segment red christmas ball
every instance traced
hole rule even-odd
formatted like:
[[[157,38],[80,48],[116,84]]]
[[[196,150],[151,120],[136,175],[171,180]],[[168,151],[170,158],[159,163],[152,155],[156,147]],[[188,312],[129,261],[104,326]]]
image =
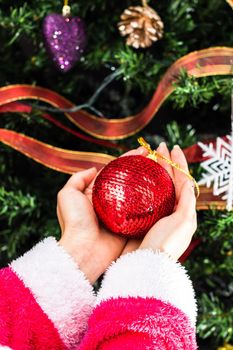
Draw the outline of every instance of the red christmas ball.
[[[109,230],[117,234],[132,237],[143,237],[153,225],[156,222],[163,217],[170,215],[173,211],[175,203],[175,189],[172,180],[167,171],[154,160],[139,155],[135,156],[124,156],[112,161],[106,166],[102,170],[95,180],[92,198],[95,211],[98,217]]]

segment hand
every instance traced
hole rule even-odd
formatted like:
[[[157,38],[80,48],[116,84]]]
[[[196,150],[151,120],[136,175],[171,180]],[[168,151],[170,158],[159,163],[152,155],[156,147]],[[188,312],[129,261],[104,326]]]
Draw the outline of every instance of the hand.
[[[97,218],[92,205],[92,191],[97,171],[95,167],[87,170],[78,172],[71,177],[66,184],[58,194],[57,213],[58,218],[62,233],[62,236],[59,242],[65,249],[75,260],[80,268],[84,273],[91,283],[94,283],[98,278],[116,258],[120,255],[126,243],[126,239],[112,233],[100,225]],[[146,155],[147,151],[142,147],[137,148],[139,149],[128,152],[123,155]]]
[[[172,167],[164,161],[158,158],[158,162],[166,169],[174,182],[176,194],[176,204],[173,213],[169,216],[163,218],[156,223],[149,231],[146,235],[143,240],[132,240],[128,242],[122,254],[138,249],[148,249],[159,250],[165,252],[175,260],[178,260],[188,247],[190,243],[197,226],[196,215],[196,200],[192,181],[184,174],[178,170]],[[165,143],[162,143],[157,150],[158,152],[174,162],[178,163],[184,170],[188,171],[188,167],[187,162],[183,153],[179,146],[175,146],[170,155]]]

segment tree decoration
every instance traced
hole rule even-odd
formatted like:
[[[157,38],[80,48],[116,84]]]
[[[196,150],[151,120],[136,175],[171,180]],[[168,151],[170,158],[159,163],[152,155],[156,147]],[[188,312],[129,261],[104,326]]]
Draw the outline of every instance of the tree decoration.
[[[164,25],[161,19],[155,10],[149,7],[146,0],[142,0],[142,6],[131,6],[124,11],[121,16],[121,20],[118,24],[118,28],[122,36],[127,36],[126,44],[135,48],[145,48],[149,47],[156,41],[162,38],[163,34]]]
[[[54,13],[50,14],[45,17],[43,24],[43,34],[45,43],[47,50],[53,61],[57,67],[60,71],[65,72],[69,71],[74,65],[76,61],[80,59],[86,45],[86,36],[84,22],[78,17],[71,17],[71,9],[68,5],[68,0],[64,0],[64,5],[62,11],[62,15]]]
[[[218,137],[214,146],[212,142],[206,145],[200,142],[197,144],[202,148],[204,157],[209,157],[200,165],[207,171],[202,175],[202,179],[199,181],[199,185],[205,185],[209,188],[213,182],[213,194],[217,196],[222,194],[222,199],[226,200],[227,204],[226,206],[227,210],[231,210],[233,205],[233,94],[232,97],[232,105],[231,124],[232,130],[231,134],[223,138]]]
[[[231,171],[232,154],[231,151],[231,137],[227,135],[226,139],[218,137],[216,140],[216,146],[211,142],[208,144],[204,144],[201,142],[197,143],[203,151],[203,157],[209,158],[202,163],[201,164],[202,168],[207,172],[202,175],[202,179],[199,181],[199,185],[205,185],[209,188],[213,183],[213,194],[216,196],[222,195],[222,199],[227,200],[228,204],[227,207],[229,211],[232,207],[232,191],[229,185],[231,176],[232,176]]]
[[[98,138],[109,140],[123,139],[134,134],[144,128],[156,115],[160,107],[168,97],[175,89],[175,83],[179,77],[181,68],[186,70],[188,74],[197,78],[202,76],[223,75],[233,75],[232,64],[233,48],[229,47],[213,47],[211,48],[192,52],[182,57],[174,62],[164,75],[156,88],[152,98],[144,108],[136,114],[117,119],[111,119],[107,116],[102,116],[102,118],[98,118],[94,115],[82,109],[74,110],[75,105],[64,97],[54,91],[41,87],[30,85],[10,85],[0,88],[0,106],[7,104],[9,102],[27,99],[34,99],[40,101],[45,101],[53,106],[59,107],[54,111],[58,112],[61,109],[66,109],[65,114],[72,123],[87,133]],[[86,103],[84,107],[88,107]],[[48,109],[49,113],[52,110]]]
[[[175,204],[175,190],[172,180],[166,170],[153,160],[142,156],[124,156],[110,162],[100,173],[96,179],[93,190],[93,205],[97,215],[103,224],[114,233],[130,237],[143,237],[157,220],[163,217],[171,214]]]
[[[121,139],[134,134],[148,124],[158,111],[160,107],[166,99],[175,89],[174,83],[179,75],[180,69],[186,69],[189,74],[195,77],[220,74],[223,75],[228,75],[232,74],[232,61],[233,49],[226,47],[216,47],[213,48],[196,51],[184,56],[175,62],[167,71],[160,82],[151,100],[145,108],[136,115],[112,120],[106,117],[99,118],[81,109],[77,109],[77,106],[55,91],[37,86],[20,84],[16,85],[10,85],[0,88],[0,116],[10,112],[15,113],[31,113],[32,109],[27,104],[18,101],[34,99],[39,102],[45,101],[53,107],[55,112],[64,112],[66,117],[76,126],[85,131],[85,132],[102,140],[96,140],[92,137],[87,139],[87,137],[65,126],[55,118],[51,118],[48,114],[43,113],[43,117],[59,127],[85,140],[97,143],[99,142],[107,147],[114,146],[105,142],[109,139]],[[111,160],[104,153],[100,154],[92,153],[92,160],[87,152],[79,152],[59,149],[55,150],[53,146],[49,144],[41,144],[38,140],[29,138],[26,136],[10,130],[0,129],[0,141],[15,149],[38,162],[64,173],[72,173],[91,166],[97,166],[99,170]],[[212,193],[212,188],[203,188],[197,202],[197,208],[205,210],[214,204],[218,209],[225,209],[225,202],[220,198],[215,197]],[[204,160],[200,146],[194,145],[188,150],[184,150],[187,156],[188,162],[200,162]],[[47,110],[43,107],[43,111]]]

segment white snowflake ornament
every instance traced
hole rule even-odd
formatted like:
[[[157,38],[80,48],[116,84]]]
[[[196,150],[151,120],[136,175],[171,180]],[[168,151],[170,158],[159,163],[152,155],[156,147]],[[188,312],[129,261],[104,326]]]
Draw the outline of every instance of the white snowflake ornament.
[[[199,181],[199,185],[205,185],[209,188],[213,183],[213,194],[217,196],[222,195],[222,199],[227,200],[227,209],[230,210],[232,209],[233,201],[233,149],[232,136],[227,136],[224,138],[217,137],[215,147],[213,143],[205,144],[199,142],[198,144],[203,151],[203,157],[207,157],[209,158],[200,165],[207,171],[202,175],[202,179]]]

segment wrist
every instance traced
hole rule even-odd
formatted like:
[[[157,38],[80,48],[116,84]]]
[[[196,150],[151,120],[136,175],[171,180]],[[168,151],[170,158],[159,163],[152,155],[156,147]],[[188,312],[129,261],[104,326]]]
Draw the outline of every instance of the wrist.
[[[174,255],[173,252],[167,247],[161,244],[153,244],[153,246],[149,244],[142,242],[138,249],[149,249],[157,253],[163,253],[165,254],[170,258],[175,261],[179,260],[178,259],[175,253]]]
[[[85,241],[79,241],[75,243],[72,240],[71,242],[63,236],[60,240],[59,243],[73,259],[80,269],[84,274],[91,284],[94,284],[96,281],[104,271],[106,269],[102,265],[93,242],[91,244]]]

